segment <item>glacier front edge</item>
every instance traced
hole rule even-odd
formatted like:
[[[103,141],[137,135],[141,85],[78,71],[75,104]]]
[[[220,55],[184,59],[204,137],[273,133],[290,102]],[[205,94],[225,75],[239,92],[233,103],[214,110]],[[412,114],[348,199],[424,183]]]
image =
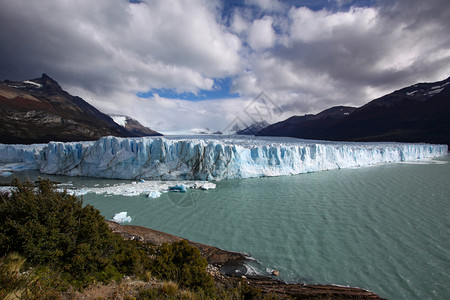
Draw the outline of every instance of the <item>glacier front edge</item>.
[[[41,173],[65,175],[123,179],[180,180],[211,180],[288,175],[343,168],[371,166],[371,165],[428,159],[447,155],[448,145],[396,143],[367,143],[337,142],[302,140],[291,138],[225,136],[190,136],[188,137],[160,137],[126,138],[104,137],[94,142],[79,142],[73,143],[51,142],[44,146],[39,144],[33,151],[31,146],[27,146],[27,151],[20,145],[0,145],[0,164],[5,157],[5,162],[22,161],[39,169]]]

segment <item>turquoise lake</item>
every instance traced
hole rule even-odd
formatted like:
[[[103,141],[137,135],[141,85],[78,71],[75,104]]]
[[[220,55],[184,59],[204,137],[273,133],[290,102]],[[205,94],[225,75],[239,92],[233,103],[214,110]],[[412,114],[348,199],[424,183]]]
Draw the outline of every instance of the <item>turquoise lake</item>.
[[[450,156],[423,163],[401,163],[362,168],[334,170],[290,176],[217,181],[217,188],[213,190],[190,190],[186,193],[163,193],[161,197],[153,199],[142,196],[111,196],[88,194],[83,196],[84,202],[96,206],[108,220],[117,213],[125,211],[133,220],[128,224],[141,225],[228,250],[244,252],[257,260],[249,266],[250,271],[265,274],[273,269],[279,270],[281,279],[285,281],[344,285],[368,289],[387,299],[450,299]],[[76,187],[112,184],[125,181],[51,176],[60,181],[71,181]]]

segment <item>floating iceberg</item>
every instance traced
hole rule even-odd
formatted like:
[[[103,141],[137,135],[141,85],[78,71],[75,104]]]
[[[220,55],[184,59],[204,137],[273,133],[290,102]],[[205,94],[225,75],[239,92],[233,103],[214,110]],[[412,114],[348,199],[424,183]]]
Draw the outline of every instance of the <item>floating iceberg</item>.
[[[129,222],[131,222],[132,218],[129,216],[127,216],[127,212],[122,212],[115,214],[115,216],[113,217],[113,221],[120,223]]]
[[[216,184],[211,182],[202,182],[199,184],[200,183],[196,183],[194,184],[194,188],[198,188],[202,190],[216,189],[214,188],[216,188]]]
[[[161,192],[159,191],[152,191],[148,193],[147,197],[150,198],[159,198],[161,196]]]
[[[182,184],[178,184],[180,185],[171,186],[169,187],[169,191],[171,191],[185,193],[187,192],[187,186]]]
[[[142,181],[127,183],[123,182],[118,184],[101,186],[97,184],[92,187],[85,186],[76,188],[68,184],[59,184],[57,189],[61,192],[65,190],[69,193],[75,196],[80,196],[88,194],[100,194],[109,195],[132,196],[145,195],[149,198],[159,198],[161,194],[170,191],[170,187],[178,186],[186,191],[188,188],[205,190],[217,188],[214,183],[202,181],[182,181],[181,183],[176,181]]]
[[[265,137],[191,136],[189,137],[159,137],[127,138],[105,137],[93,142],[73,142],[69,143],[51,142],[45,145],[0,145],[0,163],[24,163],[26,167],[38,169],[41,173],[74,176],[81,176],[139,180],[139,179],[162,180],[218,180],[225,179],[288,175],[342,168],[359,167],[388,163],[423,160],[447,155],[448,149],[447,145],[392,143],[358,143],[303,140],[292,138]]]

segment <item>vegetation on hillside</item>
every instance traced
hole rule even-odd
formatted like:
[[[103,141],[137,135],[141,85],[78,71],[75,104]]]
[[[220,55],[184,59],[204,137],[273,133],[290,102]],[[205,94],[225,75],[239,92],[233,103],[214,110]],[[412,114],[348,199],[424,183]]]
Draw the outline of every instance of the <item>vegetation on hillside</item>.
[[[82,200],[65,192],[57,192],[49,181],[41,180],[35,185],[28,182],[22,183],[16,180],[14,184],[16,188],[9,196],[2,195],[0,206],[0,254],[5,255],[11,252],[16,252],[23,256],[32,265],[44,265],[58,271],[69,281],[78,286],[83,286],[95,280],[100,281],[118,280],[123,274],[139,274],[149,264],[144,250],[131,241],[126,241],[111,232],[98,210],[89,205],[83,206]]]
[[[57,299],[96,282],[105,283],[119,281],[126,275],[148,281],[154,277],[165,281],[160,287],[142,290],[135,298],[142,299],[157,299],[161,298],[176,299],[214,298],[245,299],[260,298],[259,292],[243,283],[237,284],[233,281],[216,283],[206,270],[207,262],[202,258],[198,249],[183,241],[157,247],[139,241],[125,240],[111,231],[97,209],[90,205],[83,205],[82,199],[72,196],[65,191],[59,192],[49,180],[39,180],[36,184],[15,180],[13,184],[15,188],[10,194],[0,194],[0,299]]]

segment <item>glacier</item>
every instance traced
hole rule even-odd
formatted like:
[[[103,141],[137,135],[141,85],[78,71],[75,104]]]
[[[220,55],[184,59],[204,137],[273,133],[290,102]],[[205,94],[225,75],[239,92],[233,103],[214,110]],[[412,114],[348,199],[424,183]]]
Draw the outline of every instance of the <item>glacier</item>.
[[[161,180],[200,180],[205,181],[240,178],[289,175],[335,169],[370,166],[379,164],[423,160],[447,155],[448,145],[397,143],[366,143],[302,140],[294,138],[231,136],[216,136],[175,136],[131,138],[104,137],[94,142],[51,142],[47,144],[31,145],[0,145],[0,163],[3,171],[12,171],[29,168],[36,169],[45,174],[138,180],[138,179]]]

